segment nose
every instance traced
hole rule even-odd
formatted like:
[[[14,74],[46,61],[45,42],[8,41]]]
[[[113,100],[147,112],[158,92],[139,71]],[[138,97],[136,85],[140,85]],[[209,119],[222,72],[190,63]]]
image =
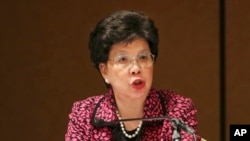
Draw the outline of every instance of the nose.
[[[141,68],[137,61],[135,60],[131,62],[130,72],[132,75],[136,75],[141,73]]]

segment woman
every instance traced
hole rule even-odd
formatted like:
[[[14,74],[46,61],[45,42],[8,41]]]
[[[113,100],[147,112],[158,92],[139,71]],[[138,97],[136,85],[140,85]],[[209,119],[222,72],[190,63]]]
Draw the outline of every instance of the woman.
[[[155,140],[170,141],[176,137],[187,141],[194,140],[194,136],[181,128],[183,126],[177,126],[177,122],[181,121],[185,124],[197,131],[196,110],[191,100],[175,93],[171,91],[163,90],[158,90],[151,88],[153,77],[153,64],[157,57],[158,53],[158,32],[152,20],[142,13],[133,11],[118,11],[103,19],[98,23],[90,35],[89,42],[89,48],[92,63],[101,74],[109,90],[107,93],[99,96],[94,96],[81,101],[75,102],[70,115],[70,119],[67,132],[65,136],[66,141],[108,141],[113,140],[124,141]],[[196,135],[195,139],[200,140],[200,137]],[[151,119],[155,117],[163,117],[165,118]],[[173,118],[178,120],[176,122],[172,120]]]

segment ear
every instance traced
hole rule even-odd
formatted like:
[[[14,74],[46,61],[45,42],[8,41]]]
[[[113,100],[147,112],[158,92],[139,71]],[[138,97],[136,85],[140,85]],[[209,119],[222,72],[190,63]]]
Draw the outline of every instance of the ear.
[[[108,75],[108,71],[107,64],[103,63],[100,63],[99,65],[99,69],[101,74],[104,79],[107,79]]]

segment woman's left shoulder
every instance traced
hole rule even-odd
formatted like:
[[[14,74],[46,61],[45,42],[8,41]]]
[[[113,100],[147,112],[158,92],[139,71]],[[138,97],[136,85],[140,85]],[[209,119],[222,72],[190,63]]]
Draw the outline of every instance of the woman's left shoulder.
[[[190,98],[175,92],[171,90],[165,89],[166,90],[162,89],[152,89],[151,92],[152,92],[159,95],[163,98],[165,102],[171,105],[180,106],[184,106],[187,105],[185,106],[189,105],[187,106],[193,105],[192,99]]]

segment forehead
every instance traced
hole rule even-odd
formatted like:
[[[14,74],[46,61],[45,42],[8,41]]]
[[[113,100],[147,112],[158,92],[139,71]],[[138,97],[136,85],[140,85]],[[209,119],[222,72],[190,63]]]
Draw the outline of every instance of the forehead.
[[[150,50],[149,46],[146,40],[142,38],[137,38],[139,39],[132,40],[131,42],[125,43],[119,43],[112,45],[109,55],[112,56],[113,56],[120,53],[135,55],[141,52],[147,51],[151,51]]]

